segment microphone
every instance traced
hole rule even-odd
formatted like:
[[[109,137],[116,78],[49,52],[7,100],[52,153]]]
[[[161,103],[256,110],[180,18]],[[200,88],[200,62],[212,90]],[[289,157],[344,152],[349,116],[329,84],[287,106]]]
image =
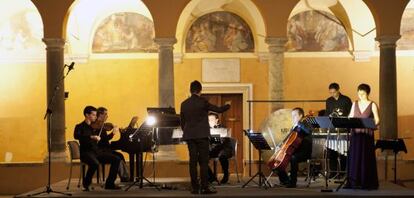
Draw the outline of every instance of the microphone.
[[[70,71],[74,69],[74,67],[75,63],[73,62],[69,65],[64,65],[68,67],[68,71],[67,71],[66,75],[68,75]]]

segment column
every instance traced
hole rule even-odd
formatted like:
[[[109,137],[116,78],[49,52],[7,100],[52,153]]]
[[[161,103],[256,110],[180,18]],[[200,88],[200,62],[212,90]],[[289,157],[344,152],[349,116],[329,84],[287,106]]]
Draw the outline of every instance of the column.
[[[159,46],[159,80],[158,78],[159,84],[159,107],[175,107],[174,98],[174,66],[173,45],[177,42],[176,38],[170,37],[172,38],[156,38],[155,41]]]
[[[49,138],[49,133],[47,139],[51,138],[51,145],[50,145],[52,161],[66,161],[66,155],[65,150],[66,146],[65,133],[65,115],[64,92],[64,80],[60,81],[64,73],[64,48],[65,40],[60,38],[44,38],[43,41],[46,45],[46,52],[47,60],[46,64],[47,78],[47,106],[53,97],[53,101],[49,107],[52,113],[52,115],[50,119],[51,123],[50,129],[51,131],[51,135]],[[49,132],[49,119],[48,117],[47,128]]]
[[[268,72],[269,96],[269,100],[280,100],[284,99],[283,86],[284,61],[285,45],[287,41],[287,37],[268,37],[264,40],[268,45],[269,52],[268,57],[268,61],[269,65]],[[270,111],[272,112],[276,110],[280,109],[284,107],[283,103],[270,103]]]
[[[380,54],[380,64],[379,81],[380,85],[379,96],[379,103],[380,125],[381,138],[398,138],[397,113],[397,91],[396,68],[396,43],[400,36],[399,34],[394,36],[382,36],[375,38],[379,42]]]

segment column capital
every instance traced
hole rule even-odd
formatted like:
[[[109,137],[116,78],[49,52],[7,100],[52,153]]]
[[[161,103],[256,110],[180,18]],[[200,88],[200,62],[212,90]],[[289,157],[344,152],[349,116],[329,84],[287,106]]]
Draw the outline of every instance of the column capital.
[[[46,45],[46,49],[48,50],[52,50],[54,51],[59,50],[63,50],[65,43],[65,39],[59,38],[43,38],[42,40]]]
[[[160,46],[158,47],[173,47],[173,46],[177,41],[178,40],[174,37],[163,37],[161,38],[155,38],[154,41],[156,43]]]
[[[266,36],[265,41],[268,45],[269,51],[271,53],[283,53],[285,50],[285,45],[288,40],[287,37],[267,37]]]
[[[394,48],[396,47],[396,43],[401,37],[401,35],[383,35],[385,36],[380,36],[375,38],[375,40],[379,42],[379,47],[382,48]]]

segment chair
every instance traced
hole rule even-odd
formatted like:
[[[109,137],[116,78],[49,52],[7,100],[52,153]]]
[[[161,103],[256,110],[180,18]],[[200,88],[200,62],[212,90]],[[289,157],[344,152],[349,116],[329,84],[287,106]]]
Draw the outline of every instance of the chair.
[[[233,149],[232,157],[228,159],[230,161],[228,162],[233,161],[234,163],[237,179],[237,183],[240,183],[240,181],[238,169],[237,153],[238,145],[238,141],[234,138],[230,138],[230,142]],[[213,158],[213,162],[214,174],[218,173],[217,172],[217,161],[219,161],[219,160],[218,156],[217,158]]]
[[[67,186],[66,189],[69,190],[71,180],[72,176],[72,171],[74,163],[79,162],[80,164],[80,173],[78,182],[77,187],[80,188],[80,184],[85,175],[85,168],[87,164],[82,162],[80,159],[80,147],[78,142],[76,141],[69,141],[67,142],[70,154],[70,173]],[[99,184],[100,177],[99,176],[99,169],[97,172],[97,183]],[[102,167],[102,171],[104,171],[104,164],[102,164],[103,168]]]

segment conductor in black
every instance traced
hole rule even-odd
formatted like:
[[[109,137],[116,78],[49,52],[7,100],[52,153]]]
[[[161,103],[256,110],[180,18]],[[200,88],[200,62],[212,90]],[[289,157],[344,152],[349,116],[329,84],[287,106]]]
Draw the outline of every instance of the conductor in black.
[[[191,179],[191,194],[212,194],[218,192],[208,186],[208,173],[209,151],[209,146],[210,128],[208,120],[208,115],[209,111],[220,113],[224,112],[230,108],[230,103],[220,107],[210,104],[207,100],[201,97],[202,86],[199,81],[193,81],[190,86],[191,97],[182,102],[180,111],[181,121],[181,126],[183,130],[183,139],[187,142],[189,153],[190,162],[189,163],[189,168]],[[200,184],[197,177],[197,176],[197,162],[200,167]]]

